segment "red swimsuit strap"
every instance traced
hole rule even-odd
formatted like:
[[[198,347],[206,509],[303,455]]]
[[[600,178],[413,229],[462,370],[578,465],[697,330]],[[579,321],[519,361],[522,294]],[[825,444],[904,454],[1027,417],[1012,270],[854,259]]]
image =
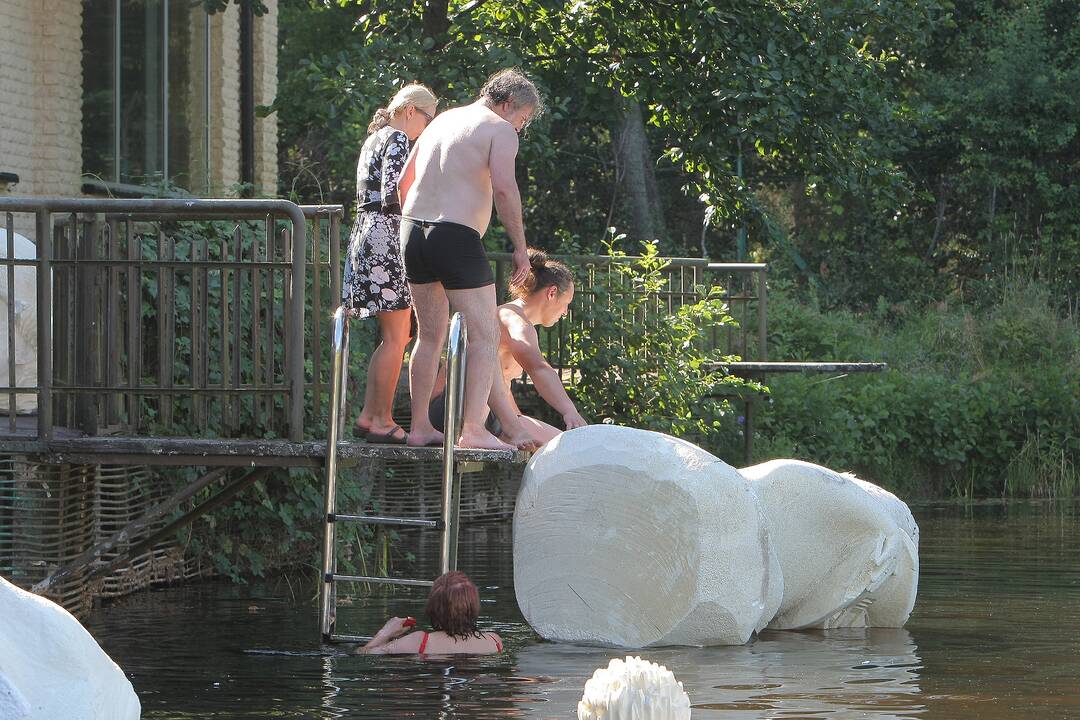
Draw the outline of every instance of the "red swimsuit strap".
[[[423,637],[420,645],[418,651],[419,654],[423,654],[425,650],[428,639],[429,633],[427,632],[423,632]]]
[[[500,640],[492,634],[491,638],[495,644],[497,649],[498,650],[496,651],[501,653],[502,649],[502,644]]]

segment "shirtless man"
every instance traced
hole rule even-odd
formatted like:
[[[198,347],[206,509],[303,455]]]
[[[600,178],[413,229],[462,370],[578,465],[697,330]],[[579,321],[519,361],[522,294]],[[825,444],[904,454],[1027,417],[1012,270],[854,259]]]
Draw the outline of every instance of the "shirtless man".
[[[526,372],[542,398],[559,413],[567,431],[587,424],[568,395],[559,374],[548,362],[541,351],[535,324],[551,328],[565,315],[575,293],[572,272],[561,262],[549,260],[541,250],[529,249],[530,271],[524,282],[511,281],[510,289],[515,299],[497,308],[501,331],[498,356],[503,382],[496,382],[491,395],[491,407],[502,429],[502,439],[524,449],[535,450],[562,432],[545,422],[522,414],[511,392],[511,381]]]
[[[469,339],[461,446],[494,449],[513,449],[484,428],[495,366],[498,331],[494,279],[481,239],[489,225],[493,203],[513,245],[513,280],[521,282],[529,271],[520,195],[514,174],[519,132],[543,109],[536,87],[517,70],[502,70],[487,80],[476,102],[445,112],[435,118],[415,143],[398,185],[402,200],[401,247],[419,328],[409,368],[412,421],[407,443],[416,446],[442,444],[442,435],[429,421],[428,410],[451,307],[464,313]]]

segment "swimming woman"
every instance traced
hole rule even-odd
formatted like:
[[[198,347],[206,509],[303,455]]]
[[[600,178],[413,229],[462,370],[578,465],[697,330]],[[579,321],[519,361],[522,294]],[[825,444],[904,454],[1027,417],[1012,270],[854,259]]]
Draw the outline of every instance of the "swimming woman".
[[[459,571],[450,571],[435,580],[430,592],[425,611],[430,623],[431,631],[410,631],[416,621],[411,618],[391,617],[371,640],[355,652],[364,654],[496,654],[502,652],[502,640],[497,634],[479,631],[477,627],[480,605],[478,589],[465,574]]]

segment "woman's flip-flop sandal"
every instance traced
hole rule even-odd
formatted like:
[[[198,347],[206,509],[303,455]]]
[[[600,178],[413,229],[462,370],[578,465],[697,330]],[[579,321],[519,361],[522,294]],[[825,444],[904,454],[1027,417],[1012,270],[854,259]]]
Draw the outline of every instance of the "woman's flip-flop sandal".
[[[377,444],[406,444],[409,434],[396,424],[388,433],[377,433],[369,432],[366,439],[368,443]]]

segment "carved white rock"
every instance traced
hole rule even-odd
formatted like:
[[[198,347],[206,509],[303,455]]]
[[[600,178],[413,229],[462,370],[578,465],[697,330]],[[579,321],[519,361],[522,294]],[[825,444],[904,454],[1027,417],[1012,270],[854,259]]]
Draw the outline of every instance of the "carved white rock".
[[[14,273],[13,293],[9,291],[7,269],[0,270],[0,371],[3,375],[0,385],[8,386],[9,359],[13,354],[15,362],[15,385],[21,387],[33,387],[37,385],[37,301],[36,268],[29,266],[16,266]],[[22,260],[36,260],[36,246],[28,238],[16,233],[14,237],[14,258]],[[29,413],[37,409],[37,399],[35,394],[21,394],[16,397],[16,412]],[[6,259],[8,250],[7,230],[0,227],[0,259]],[[9,310],[12,303],[14,310],[14,347],[9,349],[8,337],[9,329]],[[8,393],[1,393],[0,398],[0,411],[7,411],[10,402]]]
[[[526,467],[515,511],[513,539],[515,592],[525,618],[538,633],[548,639],[631,648],[665,645],[742,644],[773,617],[782,596],[782,580],[761,509],[750,483],[731,467],[693,444],[655,432],[605,425],[594,425],[564,433],[537,452]]]
[[[122,670],[113,662],[81,624],[64,609],[45,598],[26,592],[0,577],[0,709],[10,710],[10,717],[31,720],[139,720],[141,709],[139,700]]]
[[[578,720],[689,720],[691,716],[690,702],[687,694],[672,672],[665,667],[638,657],[627,656],[624,660],[618,658],[612,659],[607,667],[597,669],[585,685],[582,697],[577,706]]]
[[[770,536],[781,565],[784,581],[784,596],[777,615],[767,626],[772,629],[851,627],[900,627],[907,621],[914,605],[918,582],[918,527],[906,505],[890,493],[867,482],[813,464],[792,460],[775,460],[738,471],[753,483],[769,520]]]

